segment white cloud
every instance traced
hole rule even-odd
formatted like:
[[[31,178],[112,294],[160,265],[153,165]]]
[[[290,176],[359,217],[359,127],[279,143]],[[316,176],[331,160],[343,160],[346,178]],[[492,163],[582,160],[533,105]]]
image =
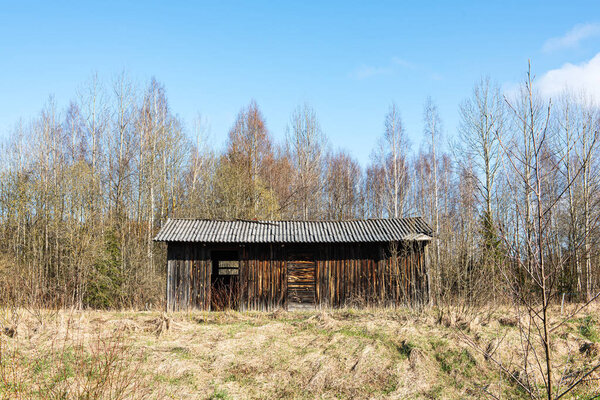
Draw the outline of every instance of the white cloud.
[[[542,95],[550,97],[556,97],[566,90],[578,93],[582,93],[600,103],[600,52],[590,60],[576,65],[575,64],[567,63],[557,69],[551,70],[545,73],[539,80],[537,84],[539,90]]]
[[[600,35],[600,23],[588,23],[586,24],[579,24],[575,26],[563,36],[549,39],[543,44],[543,51],[548,52],[577,47],[583,40]]]

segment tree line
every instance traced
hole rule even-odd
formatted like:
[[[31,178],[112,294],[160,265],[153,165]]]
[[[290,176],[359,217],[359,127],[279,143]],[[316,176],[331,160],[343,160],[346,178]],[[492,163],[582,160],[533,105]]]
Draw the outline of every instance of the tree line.
[[[214,147],[199,117],[190,131],[169,105],[165,87],[154,78],[140,91],[124,73],[107,82],[92,76],[66,108],[60,110],[51,98],[32,121],[18,122],[0,148],[0,298],[20,304],[103,308],[160,306],[164,296],[164,247],[151,240],[167,217],[183,217],[222,219],[323,219],[382,218],[421,215],[431,224],[436,238],[429,247],[431,302],[458,301],[471,304],[508,299],[515,291],[534,290],[545,275],[534,277],[542,257],[552,263],[551,288],[576,300],[590,300],[599,287],[598,238],[597,221],[600,216],[598,170],[598,108],[587,96],[568,92],[551,102],[536,93],[533,80],[527,78],[515,93],[505,94],[488,78],[477,81],[470,96],[459,105],[460,126],[456,134],[444,135],[438,108],[432,98],[424,102],[422,140],[417,147],[409,141],[397,104],[382,112],[382,127],[372,127],[379,137],[368,164],[363,167],[348,151],[334,149],[320,126],[317,111],[306,103],[291,111],[284,141],[274,140],[258,104],[254,100],[240,110],[228,134],[224,150]]]

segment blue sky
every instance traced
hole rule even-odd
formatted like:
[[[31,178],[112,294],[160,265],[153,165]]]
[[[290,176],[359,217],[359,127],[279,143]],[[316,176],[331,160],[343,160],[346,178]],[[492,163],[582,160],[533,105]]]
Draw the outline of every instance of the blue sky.
[[[255,99],[263,111],[271,134],[282,141],[290,114],[296,106],[308,101],[315,109],[333,148],[345,148],[364,165],[383,130],[383,119],[391,101],[397,102],[414,149],[421,145],[423,104],[428,95],[438,103],[447,137],[453,137],[458,126],[458,104],[471,93],[473,83],[485,74],[506,88],[522,79],[529,58],[546,92],[552,94],[565,82],[588,88],[600,97],[600,49],[600,3],[596,1],[471,1],[433,2],[413,1],[268,2],[255,0],[243,2],[108,1],[96,2],[0,2],[0,137],[4,137],[19,118],[30,119],[40,110],[51,93],[62,109],[95,71],[106,82],[124,69],[142,88],[153,75],[165,84],[172,109],[189,124],[199,112],[208,120],[212,139],[221,147],[239,109]]]

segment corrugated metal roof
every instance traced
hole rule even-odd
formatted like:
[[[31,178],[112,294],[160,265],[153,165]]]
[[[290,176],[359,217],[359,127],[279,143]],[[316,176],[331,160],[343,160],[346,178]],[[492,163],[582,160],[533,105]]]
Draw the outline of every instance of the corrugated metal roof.
[[[218,220],[184,219],[168,219],[157,235],[153,240],[164,242],[170,241],[179,242],[226,243],[345,243],[373,242],[431,240],[432,230],[420,216],[411,218],[399,218],[335,221],[261,221],[239,220],[228,221]]]

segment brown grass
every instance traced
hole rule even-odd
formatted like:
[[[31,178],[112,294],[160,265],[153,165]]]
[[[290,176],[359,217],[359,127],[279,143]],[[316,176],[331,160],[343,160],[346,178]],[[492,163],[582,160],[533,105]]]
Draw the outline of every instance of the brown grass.
[[[244,313],[230,312],[216,313],[196,312],[165,315],[159,312],[32,311],[0,310],[0,399],[164,399],[325,398],[385,399],[389,398],[456,399],[485,397],[484,390],[506,398],[526,398],[513,381],[472,345],[488,351],[516,369],[519,358],[518,334],[514,317],[507,310],[471,313],[449,309],[420,311],[375,309],[306,312]],[[597,310],[592,310],[571,321],[555,333],[556,362],[562,374],[577,374],[598,359],[598,351],[579,351],[582,345],[600,340]],[[579,395],[597,390],[597,381],[591,381],[579,390]]]

